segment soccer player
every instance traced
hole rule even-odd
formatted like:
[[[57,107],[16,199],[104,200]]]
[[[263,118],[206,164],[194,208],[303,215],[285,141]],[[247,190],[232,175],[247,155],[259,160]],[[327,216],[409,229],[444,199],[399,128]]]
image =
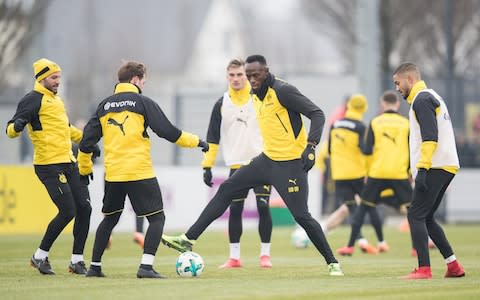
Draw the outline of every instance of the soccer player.
[[[417,65],[408,62],[400,65],[393,73],[393,79],[396,89],[406,100],[410,105],[409,117],[410,125],[409,141],[410,155],[410,169],[415,182],[412,202],[407,215],[414,247],[417,251],[418,257],[418,267],[402,279],[432,279],[428,243],[428,235],[432,239],[444,258],[447,265],[446,277],[460,277],[465,276],[465,271],[458,261],[441,226],[436,222],[434,214],[441,202],[447,188],[459,169],[459,164],[451,119],[446,105],[443,100],[434,90],[427,88],[426,84],[421,78],[420,70]]]
[[[406,214],[406,206],[411,202],[412,190],[409,180],[409,151],[408,146],[409,124],[408,120],[399,114],[400,101],[395,91],[386,91],[381,98],[380,103],[383,113],[373,119],[370,123],[367,133],[363,151],[367,158],[368,178],[361,194],[361,202],[353,216],[350,238],[347,246],[336,250],[340,255],[352,255],[355,239],[360,232],[366,213],[376,209],[376,205],[381,201]],[[378,252],[387,252],[390,248],[384,239],[382,227],[376,228],[379,242],[378,247]],[[395,196],[382,201],[381,192],[387,189],[391,189]]]
[[[115,87],[114,94],[101,101],[95,113],[84,128],[84,135],[80,143],[78,155],[80,174],[87,177],[92,174],[92,164],[90,159],[94,145],[103,137],[104,141],[105,191],[102,210],[104,218],[97,228],[91,264],[86,277],[104,277],[101,260],[110,236],[113,229],[118,222],[124,207],[125,197],[128,195],[135,213],[139,216],[144,216],[150,221],[146,233],[143,254],[136,278],[165,278],[153,269],[154,258],[161,238],[165,219],[161,191],[153,170],[150,150],[151,146],[150,139],[146,129],[149,128],[159,136],[182,147],[201,147],[203,151],[208,151],[208,144],[197,136],[180,130],[172,125],[156,102],[140,93],[146,81],[146,68],[144,64],[132,61],[128,61],[121,65],[118,71],[118,83]]]
[[[328,266],[329,274],[333,276],[343,276],[342,270],[331,249],[319,224],[309,213],[307,202],[308,196],[308,188],[307,173],[313,166],[315,162],[315,148],[320,139],[325,119],[323,111],[305,96],[295,87],[277,78],[269,72],[266,60],[262,55],[252,55],[247,58],[245,67],[247,77],[253,89],[253,102],[260,130],[264,143],[263,152],[252,160],[250,164],[244,166],[237,171],[222,184],[216,194],[202,212],[198,219],[185,234],[173,237],[164,235],[161,239],[163,243],[181,252],[191,250],[194,243],[209,225],[216,219],[221,216],[230,205],[232,200],[241,196],[245,190],[264,184],[274,185],[298,224],[302,226],[317,249],[323,256]],[[311,122],[308,136],[304,126],[301,115],[308,117]]]
[[[229,83],[228,90],[215,104],[212,111],[206,140],[209,144],[209,151],[205,155],[202,165],[204,171],[203,178],[207,186],[212,186],[212,174],[211,169],[215,162],[217,153],[220,145],[226,165],[230,167],[230,176],[242,166],[249,163],[252,158],[260,154],[263,146],[250,92],[251,88],[245,73],[245,63],[238,59],[234,59],[227,65],[227,79]],[[272,229],[272,220],[269,207],[270,186],[262,184],[254,188],[259,219],[258,229],[261,241],[260,260],[260,267],[272,268],[270,257],[270,244]],[[240,256],[240,239],[242,232],[242,214],[244,206],[244,201],[248,194],[247,188],[242,195],[233,199],[230,205],[229,226],[230,254],[229,259],[219,268],[229,268],[242,267]]]
[[[82,131],[70,124],[63,101],[57,94],[61,79],[61,67],[50,59],[42,58],[33,63],[35,82],[33,90],[22,98],[12,119],[8,121],[6,132],[9,138],[18,137],[26,126],[34,148],[33,163],[36,175],[45,187],[51,199],[58,209],[58,213],[50,222],[39,246],[30,260],[30,264],[42,274],[55,275],[48,258],[50,249],[57,238],[70,221],[75,218],[73,233],[74,241],[69,271],[75,274],[86,274],[86,269],[83,254],[86,239],[88,234],[91,211],[90,198],[87,186],[81,183],[77,163],[72,151],[72,141],[78,143],[82,137]],[[96,144],[92,144],[92,151],[97,157],[101,152]]]
[[[348,209],[349,214],[352,218],[357,207],[355,196],[360,194],[364,185],[364,178],[366,174],[366,164],[364,155],[362,150],[365,132],[365,125],[362,120],[368,106],[365,96],[360,94],[354,94],[349,99],[347,103],[347,109],[344,117],[334,122],[331,127],[329,134],[328,145],[328,152],[330,156],[331,175],[335,183],[335,195],[337,203],[341,203],[340,207],[331,215],[338,219],[341,216],[345,216],[345,205]],[[377,253],[377,249],[370,245],[366,239],[359,234],[358,239],[359,247],[365,252],[375,254]],[[373,222],[380,228],[381,223],[376,209],[370,212],[370,214]],[[345,255],[342,251],[336,251],[340,254]]]

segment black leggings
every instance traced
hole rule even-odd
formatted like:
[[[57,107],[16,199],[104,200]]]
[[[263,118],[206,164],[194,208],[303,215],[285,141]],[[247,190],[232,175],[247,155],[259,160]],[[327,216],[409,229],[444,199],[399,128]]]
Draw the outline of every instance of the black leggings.
[[[106,215],[98,227],[96,233],[93,250],[92,258],[92,262],[100,262],[107,245],[113,229],[119,221],[122,212],[117,212],[109,215]],[[143,254],[148,254],[155,255],[157,251],[161,238],[165,221],[165,216],[163,211],[147,217],[149,224],[146,232],[144,248]]]
[[[73,163],[61,163],[63,164],[41,165],[35,165],[35,172],[40,180],[46,188],[52,200],[58,209],[58,213],[51,221],[48,226],[40,244],[39,248],[45,251],[49,251],[51,247],[60,234],[72,219],[75,218],[73,230],[74,240],[72,254],[83,254],[85,244],[88,234],[90,221],[91,209],[88,187],[81,183],[77,165]]]
[[[445,192],[448,186],[454,177],[454,174],[448,172],[441,169],[430,169],[427,173],[426,181],[428,187],[428,191],[420,191],[415,186],[413,194],[413,200],[407,214],[414,248],[417,250],[419,267],[426,266],[430,266],[430,260],[428,246],[428,238],[429,236],[438,248],[444,258],[451,256],[453,251],[441,226],[436,221],[434,215],[442,200]]]
[[[312,242],[325,259],[328,264],[337,262],[319,224],[311,215],[308,209],[308,187],[307,174],[303,169],[303,165],[300,159],[285,161],[274,161],[270,159],[263,153],[253,159],[251,163],[241,168],[225,181],[221,186],[213,198],[207,205],[195,223],[189,229],[185,235],[190,239],[196,240],[210,224],[224,213],[231,203],[233,199],[240,198],[244,190],[265,184],[269,184],[274,186],[282,198],[295,219],[300,226],[304,228]]]

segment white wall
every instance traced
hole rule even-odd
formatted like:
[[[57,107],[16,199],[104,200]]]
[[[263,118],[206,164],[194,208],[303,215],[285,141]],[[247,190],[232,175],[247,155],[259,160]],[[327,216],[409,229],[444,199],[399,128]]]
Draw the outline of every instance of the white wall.
[[[214,168],[213,171],[215,187],[211,189],[207,187],[203,182],[203,170],[199,167],[185,167],[157,166],[155,170],[162,193],[166,219],[165,228],[165,232],[169,233],[183,231],[189,228],[196,220],[208,202],[213,196],[219,183],[224,181],[228,175],[228,169],[222,168]],[[96,178],[89,186],[92,205],[91,231],[95,231],[103,217],[101,212],[103,193],[103,180],[100,180],[104,168],[100,166],[96,166],[94,173]],[[319,174],[317,170],[312,170],[309,174],[310,190],[309,203],[310,211],[314,217],[318,219],[320,215],[320,193]],[[115,229],[118,232],[133,232],[135,228],[135,215],[128,200],[126,203],[125,208],[120,220]],[[256,205],[252,191],[251,190],[246,201],[244,213],[248,212],[256,216],[244,217],[244,228],[253,228],[257,226]],[[227,230],[227,217],[224,215],[212,224],[209,228]],[[279,198],[277,193],[273,191],[271,199]]]
[[[480,183],[480,169],[461,169],[455,177],[449,187],[446,196],[447,222],[451,223],[460,222],[480,222],[480,198],[478,192],[478,187]]]

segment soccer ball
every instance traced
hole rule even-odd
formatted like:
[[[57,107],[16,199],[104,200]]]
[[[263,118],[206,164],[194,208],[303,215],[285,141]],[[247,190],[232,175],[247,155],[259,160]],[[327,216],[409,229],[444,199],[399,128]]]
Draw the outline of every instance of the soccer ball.
[[[176,264],[176,271],[179,276],[184,277],[199,277],[202,273],[204,269],[204,262],[201,256],[197,253],[190,251],[186,251],[188,252],[181,253],[177,259]]]
[[[303,228],[297,228],[292,232],[291,237],[291,242],[294,247],[299,248],[306,248],[309,246],[310,242],[309,238],[307,234]]]

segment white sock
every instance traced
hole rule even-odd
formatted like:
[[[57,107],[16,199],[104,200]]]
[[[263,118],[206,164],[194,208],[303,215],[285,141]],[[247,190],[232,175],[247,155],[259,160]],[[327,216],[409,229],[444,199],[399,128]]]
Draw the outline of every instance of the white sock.
[[[150,254],[145,254],[145,253],[142,255],[141,264],[148,265],[153,265],[154,260],[155,256]]]
[[[380,245],[386,245],[386,241],[382,240],[384,241],[381,241],[377,244]]]
[[[44,259],[47,257],[48,257],[49,252],[47,251],[41,250],[43,249],[38,248],[35,253],[34,256],[35,259],[39,259],[43,260]]]
[[[270,249],[271,243],[261,243],[261,249],[260,256],[270,256]]]
[[[446,258],[445,257],[445,262],[448,264],[455,261],[456,260],[457,260],[455,255],[453,253],[452,255]]]
[[[230,243],[230,258],[237,259],[237,260],[240,259],[240,243]]]
[[[366,246],[368,244],[368,240],[365,238],[362,238],[358,239],[358,245],[361,246]]]
[[[84,260],[83,254],[72,254],[71,258],[71,262],[74,264]]]
[[[90,264],[93,266],[101,267],[102,265],[102,263],[100,262],[93,262],[93,260]]]

